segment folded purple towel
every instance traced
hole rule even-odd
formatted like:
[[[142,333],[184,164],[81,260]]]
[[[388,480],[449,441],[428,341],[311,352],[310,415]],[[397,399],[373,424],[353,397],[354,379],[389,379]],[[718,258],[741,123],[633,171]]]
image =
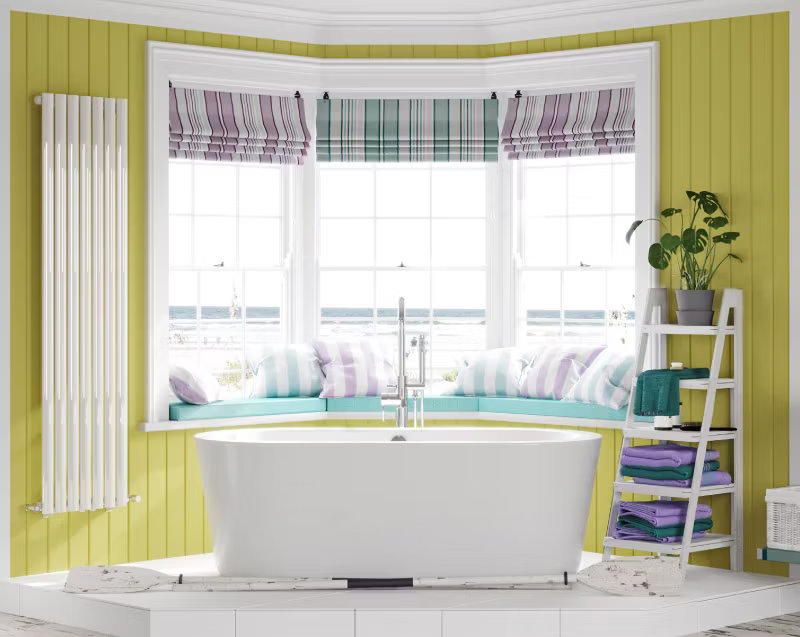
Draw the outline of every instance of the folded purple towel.
[[[639,529],[627,527],[622,528],[615,528],[612,534],[614,538],[621,539],[649,541],[661,543],[665,543],[682,542],[682,536],[668,536],[661,538],[657,538],[650,534]],[[701,531],[692,533],[692,539],[700,539],[706,535],[706,531]]]
[[[670,526],[685,523],[688,501],[676,501],[660,500],[648,502],[634,502],[620,501],[619,515],[633,515],[647,521],[657,527]],[[695,519],[701,519],[710,518],[712,513],[711,507],[706,504],[698,503]]]
[[[720,486],[732,484],[732,476],[726,471],[717,470],[703,473],[702,477],[701,486]],[[692,479],[682,480],[658,480],[638,477],[634,477],[633,482],[639,484],[649,484],[653,485],[681,487],[685,488],[691,486]]]
[[[662,445],[653,445],[628,447],[623,450],[621,460],[622,464],[641,466],[660,467],[668,467],[694,463],[697,452],[695,447],[673,444],[664,444]],[[720,451],[707,449],[705,456],[705,461],[717,460],[720,456]],[[643,458],[655,463],[643,462]]]

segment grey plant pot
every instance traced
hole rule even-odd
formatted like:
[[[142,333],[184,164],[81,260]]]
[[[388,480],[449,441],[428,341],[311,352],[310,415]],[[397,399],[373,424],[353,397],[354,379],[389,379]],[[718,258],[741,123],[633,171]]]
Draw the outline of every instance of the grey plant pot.
[[[683,325],[706,326],[712,325],[712,321],[714,312],[710,310],[677,310],[678,325]]]
[[[714,290],[687,290],[679,289],[675,290],[677,305],[679,311],[704,311],[709,312],[712,310],[714,295]]]

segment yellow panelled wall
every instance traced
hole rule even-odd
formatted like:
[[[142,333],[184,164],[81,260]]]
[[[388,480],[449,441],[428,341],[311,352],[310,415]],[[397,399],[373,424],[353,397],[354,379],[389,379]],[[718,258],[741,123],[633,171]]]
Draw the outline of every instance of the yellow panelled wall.
[[[144,206],[144,42],[154,40],[318,57],[487,57],[651,41],[661,42],[661,206],[685,207],[685,189],[709,189],[720,194],[742,236],[734,248],[745,261],[723,268],[714,285],[743,287],[745,298],[744,367],[745,445],[745,568],[752,571],[786,573],[781,566],[754,561],[755,548],[765,544],[764,488],[788,483],[788,13],[487,45],[454,46],[414,45],[317,45],[12,12],[11,17],[11,398],[11,575],[61,570],[76,564],[134,561],[210,551],[211,547],[191,432],[139,433],[135,425],[144,418],[145,211]],[[115,511],[55,515],[46,519],[23,508],[41,498],[40,381],[40,116],[32,98],[43,91],[129,98],[130,411],[129,491],[142,496],[142,502]],[[597,430],[604,437],[585,543],[586,550],[601,550],[621,434],[614,430]],[[709,342],[694,338],[672,342],[671,358],[706,366],[710,355]],[[713,498],[717,530],[726,530],[727,496]],[[696,563],[727,566],[727,550],[695,555]],[[687,394],[683,405],[698,417],[702,404]],[[723,404],[715,414],[720,424],[728,411]],[[722,446],[723,458],[728,462],[731,450]]]

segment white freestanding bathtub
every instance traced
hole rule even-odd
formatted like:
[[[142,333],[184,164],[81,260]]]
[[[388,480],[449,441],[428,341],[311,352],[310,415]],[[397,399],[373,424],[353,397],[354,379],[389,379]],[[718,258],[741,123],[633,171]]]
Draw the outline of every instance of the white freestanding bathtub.
[[[369,578],[552,575],[575,572],[579,564],[601,436],[577,431],[524,428],[318,428],[231,429],[195,435],[217,565],[222,576],[247,576]]]

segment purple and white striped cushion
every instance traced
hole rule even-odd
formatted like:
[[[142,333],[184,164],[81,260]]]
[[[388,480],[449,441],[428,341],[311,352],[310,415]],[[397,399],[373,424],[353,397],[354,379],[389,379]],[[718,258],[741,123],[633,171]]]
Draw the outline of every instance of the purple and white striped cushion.
[[[178,399],[185,403],[203,405],[219,400],[220,388],[217,380],[211,375],[200,369],[191,370],[177,365],[171,367],[169,371],[169,386]]]
[[[335,398],[359,396],[378,396],[386,390],[387,383],[392,379],[393,371],[388,352],[377,338],[366,339],[331,341],[314,341],[313,346],[321,362],[324,377],[321,398]]]
[[[522,374],[520,389],[522,396],[529,398],[538,398],[560,400],[569,392],[589,366],[605,348],[597,347],[570,345],[562,346],[545,346],[536,352],[532,361]]]

